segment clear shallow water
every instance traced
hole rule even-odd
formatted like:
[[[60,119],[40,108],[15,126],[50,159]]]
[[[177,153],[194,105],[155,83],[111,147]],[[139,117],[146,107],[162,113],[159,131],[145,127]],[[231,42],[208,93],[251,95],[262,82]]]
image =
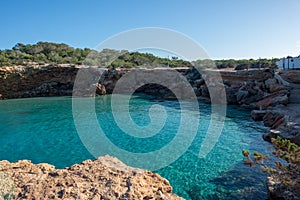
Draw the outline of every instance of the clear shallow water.
[[[263,141],[261,136],[265,129],[262,125],[251,121],[248,110],[233,106],[228,106],[224,129],[214,149],[209,153],[205,159],[198,157],[199,150],[210,121],[210,105],[199,103],[201,120],[197,134],[189,148],[178,160],[156,172],[169,180],[174,189],[175,193],[187,199],[266,199],[265,176],[259,171],[243,167],[241,149],[255,150],[265,153],[270,153],[271,149],[267,148],[267,143]],[[13,162],[22,159],[28,159],[35,163],[47,162],[54,165],[59,169],[85,160],[95,158],[86,150],[77,133],[72,114],[72,97],[52,97],[50,98],[37,98],[0,101],[0,160],[6,159]],[[146,139],[135,138],[126,134],[117,126],[111,112],[110,95],[96,97],[96,112],[99,123],[108,138],[117,146],[130,152],[141,153],[158,150],[169,143],[175,137],[180,119],[180,113],[185,112],[193,116],[192,110],[181,110],[177,101],[169,101],[161,102],[151,101],[148,97],[132,96],[130,103],[130,115],[138,125],[144,126],[150,123],[149,111],[150,105],[157,104],[165,107],[167,114],[167,119],[164,127],[158,134]],[[119,157],[125,164],[134,165],[134,161]],[[91,123],[89,119],[85,120],[87,127]],[[162,113],[156,112],[158,118]],[[114,155],[114,151],[109,154]]]

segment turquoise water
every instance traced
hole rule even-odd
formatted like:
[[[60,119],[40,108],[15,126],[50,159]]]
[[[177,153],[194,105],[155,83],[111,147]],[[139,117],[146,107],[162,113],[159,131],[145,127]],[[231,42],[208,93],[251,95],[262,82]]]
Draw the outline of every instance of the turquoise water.
[[[198,157],[200,147],[210,122],[210,105],[199,102],[201,118],[197,134],[187,151],[176,161],[165,167],[155,171],[169,180],[174,189],[175,193],[187,199],[266,199],[265,175],[258,170],[250,169],[242,164],[241,149],[256,150],[265,153],[270,153],[271,149],[267,148],[268,143],[264,142],[261,136],[266,130],[262,125],[251,121],[248,110],[235,106],[228,106],[226,119],[222,134],[214,149],[204,158]],[[6,159],[13,162],[22,159],[28,159],[35,163],[47,162],[54,165],[58,168],[66,167],[84,160],[94,158],[82,143],[77,133],[72,114],[72,97],[49,97],[47,98],[37,98],[0,101],[0,160]],[[144,127],[150,123],[149,111],[150,105],[159,104],[166,109],[167,117],[165,125],[159,133],[149,138],[136,138],[124,133],[117,125],[113,117],[110,104],[111,95],[96,97],[96,114],[99,124],[106,135],[114,145],[131,152],[142,153],[158,150],[172,141],[177,131],[181,113],[194,114],[188,108],[181,110],[178,101],[171,101],[157,102],[146,96],[132,96],[130,103],[130,114],[136,124]],[[136,164],[125,156],[118,158],[130,166]],[[84,123],[88,127],[92,123],[88,117]],[[159,118],[161,113],[153,113]],[[110,156],[116,153],[110,151]],[[189,126],[184,130],[189,131]]]

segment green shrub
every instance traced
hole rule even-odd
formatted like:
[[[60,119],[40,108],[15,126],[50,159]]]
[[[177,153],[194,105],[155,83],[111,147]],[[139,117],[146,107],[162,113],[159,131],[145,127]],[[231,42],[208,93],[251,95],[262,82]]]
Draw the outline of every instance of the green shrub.
[[[270,157],[268,155],[264,156],[258,152],[255,152],[251,155],[249,151],[245,150],[241,150],[244,157],[244,164],[251,166],[249,167],[258,166],[262,166],[265,172],[272,174],[274,176],[278,177],[285,186],[295,186],[300,185],[300,147],[289,140],[278,137],[271,140],[274,146],[274,150],[272,153],[277,157],[286,161],[284,164],[281,162],[275,162],[276,169],[264,164],[264,161]]]

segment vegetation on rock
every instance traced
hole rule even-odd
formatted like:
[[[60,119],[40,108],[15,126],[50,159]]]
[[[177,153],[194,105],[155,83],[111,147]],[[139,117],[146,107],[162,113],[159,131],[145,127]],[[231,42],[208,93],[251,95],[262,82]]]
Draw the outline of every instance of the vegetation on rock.
[[[276,67],[275,63],[278,59],[257,59],[259,60],[252,59],[232,60],[234,59],[226,60],[199,60],[191,62],[185,61],[176,57],[172,57],[172,59],[165,58],[161,58],[149,53],[131,52],[124,50],[121,51],[109,49],[103,49],[101,52],[87,48],[82,49],[78,48],[74,48],[62,43],[62,44],[47,42],[39,42],[36,44],[27,44],[27,45],[20,43],[16,44],[12,49],[0,50],[0,66],[24,65],[29,66],[35,64],[76,64],[80,65],[83,64],[93,66],[113,68],[133,68],[139,66],[144,66],[149,67],[153,66],[186,67],[190,67],[195,66],[199,67],[226,68],[234,68],[238,70],[252,68],[263,68]]]
[[[233,59],[225,60],[214,60],[214,61],[207,59],[203,60],[199,60],[191,62],[194,63],[192,64],[198,67],[204,67],[211,66],[211,68],[215,68],[215,67],[219,69],[228,68],[233,68],[236,70],[243,70],[253,68],[277,68],[276,63],[277,60],[278,62],[278,59],[241,59],[237,60]]]
[[[300,147],[289,140],[278,137],[271,140],[273,144],[275,149],[274,148],[273,154],[277,157],[283,159],[286,163],[285,165],[281,162],[276,162],[274,163],[276,167],[275,169],[271,167],[264,164],[264,162],[269,156],[267,155],[265,156],[258,152],[253,152],[252,157],[249,151],[243,150],[242,153],[245,158],[244,163],[252,167],[256,165],[263,166],[264,171],[268,172],[273,180],[277,181],[277,186],[276,190],[284,191],[288,191],[294,195],[298,195],[300,186]]]
[[[170,67],[191,67],[191,63],[173,57],[172,60],[165,58],[159,58],[149,53],[129,52],[125,50],[120,51],[109,49],[104,49],[100,52],[88,48],[80,49],[71,47],[65,44],[61,44],[46,42],[39,42],[33,45],[27,44],[27,45],[20,43],[16,44],[12,49],[4,50],[0,50],[0,66],[24,65],[26,66],[34,64],[76,64],[80,65],[82,64],[101,67],[115,68],[119,67],[124,68],[131,68],[143,65],[152,65],[157,66],[162,65],[166,65]]]

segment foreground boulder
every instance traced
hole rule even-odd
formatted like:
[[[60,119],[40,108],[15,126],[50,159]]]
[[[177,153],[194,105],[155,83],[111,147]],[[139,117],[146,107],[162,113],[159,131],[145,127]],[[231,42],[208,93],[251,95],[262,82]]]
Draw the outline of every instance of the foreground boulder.
[[[11,190],[15,199],[111,199],[183,199],[172,193],[172,188],[167,180],[156,174],[148,171],[127,166],[117,159],[109,156],[104,156],[93,161],[87,160],[83,162],[64,169],[57,169],[53,166],[48,164],[33,164],[27,160],[22,160],[15,163],[11,163],[7,161],[0,161],[0,171],[4,180],[0,180],[0,192],[9,192],[10,186],[14,184]],[[6,193],[7,194],[0,194],[7,197],[11,194]]]

